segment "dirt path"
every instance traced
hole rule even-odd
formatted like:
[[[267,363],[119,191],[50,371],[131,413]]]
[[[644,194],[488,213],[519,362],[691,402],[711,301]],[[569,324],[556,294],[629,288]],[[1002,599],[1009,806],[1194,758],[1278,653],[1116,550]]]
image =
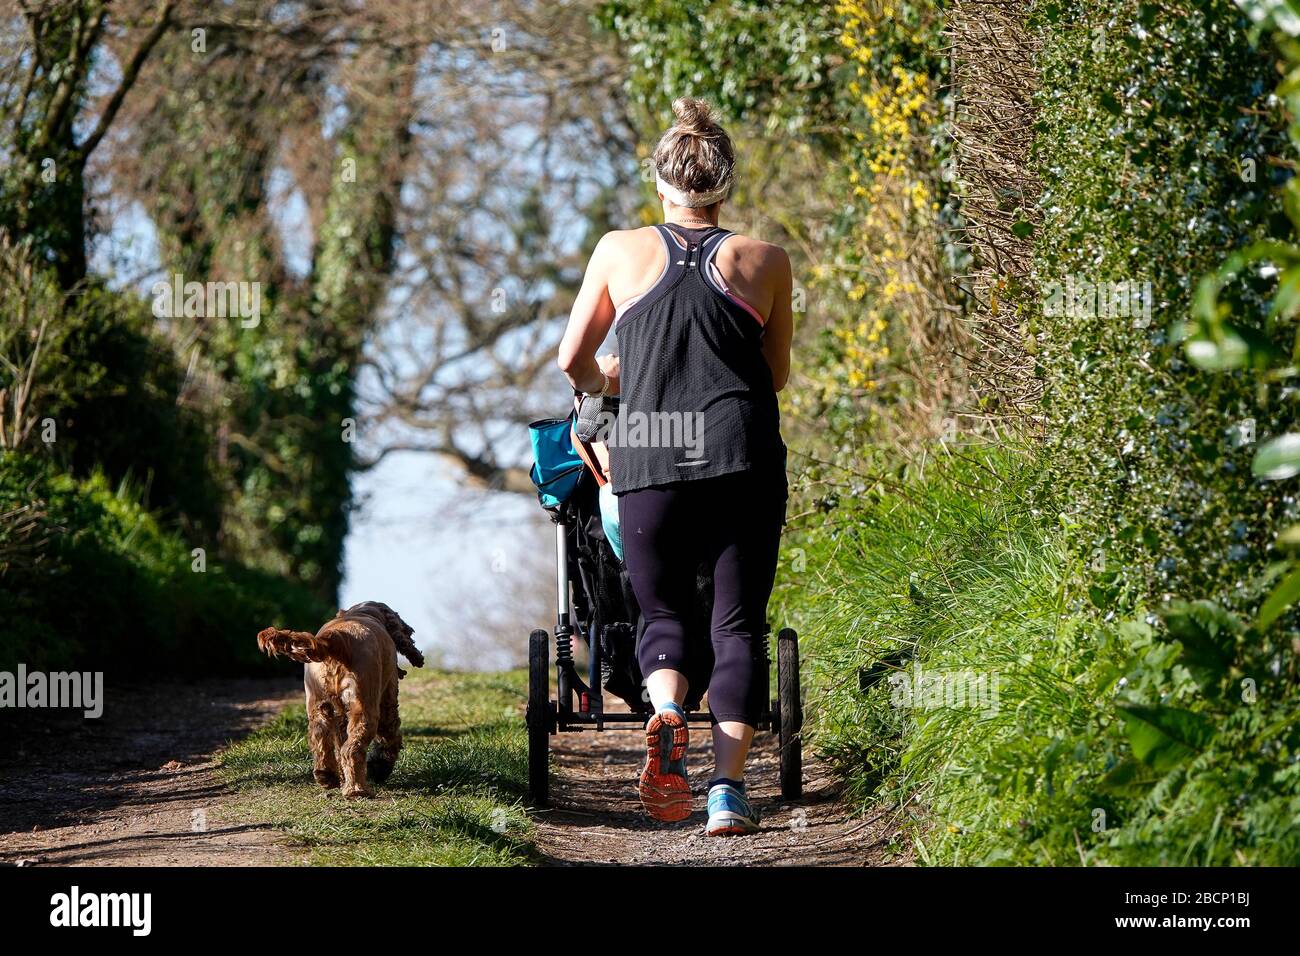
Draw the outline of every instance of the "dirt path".
[[[630,730],[565,734],[552,738],[552,809],[536,813],[538,848],[546,859],[556,865],[598,864],[871,866],[907,864],[909,859],[890,855],[886,848],[897,827],[892,813],[882,812],[864,818],[851,814],[835,797],[834,784],[824,767],[805,758],[803,800],[795,805],[781,802],[779,784],[779,764],[773,734],[759,734],[748,768],[747,785],[762,818],[762,832],[745,838],[710,838],[703,834],[705,800],[712,750],[707,728],[693,726],[688,766],[696,811],[684,824],[659,824],[644,817],[633,784],[645,758],[642,735]]]
[[[0,745],[0,865],[265,865],[292,862],[293,853],[274,829],[264,826],[222,824],[222,807],[229,796],[217,777],[212,753],[233,738],[244,735],[276,713],[283,703],[302,694],[297,681],[212,680],[195,683],[167,683],[131,688],[109,688],[104,717],[93,721],[65,713],[4,714],[6,732]]]
[[[213,752],[260,725],[301,694],[297,681],[214,680],[112,689],[103,719],[89,721],[67,713],[6,714],[0,741],[0,865],[174,865],[207,866],[270,865],[296,862],[296,853],[273,826],[225,823],[223,809],[231,797],[218,778]],[[536,814],[538,851],[551,864],[788,865],[854,866],[908,863],[887,849],[897,828],[895,815],[887,811],[860,818],[836,799],[833,782],[823,766],[805,759],[804,801],[792,805],[780,801],[775,743],[771,734],[760,734],[749,766],[749,789],[763,817],[763,832],[747,838],[714,839],[703,836],[705,789],[712,752],[706,727],[693,728],[689,762],[697,812],[686,824],[656,824],[642,814],[633,784],[643,759],[640,733],[628,730],[566,734],[553,738],[553,808]]]

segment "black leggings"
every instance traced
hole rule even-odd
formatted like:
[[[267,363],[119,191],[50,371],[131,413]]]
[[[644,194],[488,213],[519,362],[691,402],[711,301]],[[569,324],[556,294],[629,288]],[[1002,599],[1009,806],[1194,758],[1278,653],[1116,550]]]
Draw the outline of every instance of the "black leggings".
[[[692,603],[696,598],[696,575],[701,563],[712,569],[714,596],[710,636],[715,660],[708,691],[710,711],[715,721],[740,721],[753,727],[767,702],[763,698],[764,680],[755,680],[755,650],[766,629],[766,607],[773,585],[786,504],[785,474],[770,478],[746,472],[629,492],[619,496],[620,527],[627,572],[646,624],[637,655],[644,677],[659,669],[685,670],[687,632],[684,623],[692,619]]]

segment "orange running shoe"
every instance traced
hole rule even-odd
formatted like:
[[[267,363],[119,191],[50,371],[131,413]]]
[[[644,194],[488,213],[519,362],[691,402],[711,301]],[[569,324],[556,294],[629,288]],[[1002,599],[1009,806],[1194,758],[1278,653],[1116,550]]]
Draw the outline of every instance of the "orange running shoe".
[[[691,795],[686,777],[685,757],[689,733],[684,711],[678,705],[669,703],[651,718],[646,726],[647,760],[639,781],[639,794],[644,808],[652,819],[668,822],[677,822],[687,819],[691,814]]]

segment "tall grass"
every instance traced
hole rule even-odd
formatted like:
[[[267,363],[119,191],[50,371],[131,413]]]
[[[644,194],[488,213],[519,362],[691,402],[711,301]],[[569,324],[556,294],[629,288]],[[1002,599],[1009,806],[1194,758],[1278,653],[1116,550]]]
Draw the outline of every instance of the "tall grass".
[[[801,534],[811,581],[788,575],[780,592],[787,601],[798,598],[792,615],[802,616],[809,682],[817,691],[808,695],[816,745],[847,781],[850,795],[863,802],[888,796],[919,824],[914,834],[920,854],[932,862],[980,853],[980,846],[946,846],[944,833],[977,833],[999,826],[1005,811],[984,798],[980,769],[1002,742],[1049,738],[1056,726],[1087,722],[1088,709],[1074,701],[1058,669],[1044,661],[1043,648],[1061,646],[1064,555],[1052,546],[1047,519],[1028,503],[1027,463],[1023,455],[983,453],[951,458],[895,480],[856,475],[845,480],[858,486],[821,526]],[[906,687],[921,687],[920,679],[984,681],[985,699],[968,706],[908,706]]]

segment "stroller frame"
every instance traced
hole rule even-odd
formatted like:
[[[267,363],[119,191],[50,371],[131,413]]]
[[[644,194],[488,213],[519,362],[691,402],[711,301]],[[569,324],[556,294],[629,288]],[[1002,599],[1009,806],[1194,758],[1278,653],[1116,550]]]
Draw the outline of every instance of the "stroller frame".
[[[529,757],[528,794],[530,804],[541,808],[549,804],[549,759],[550,737],[558,733],[605,730],[607,725],[640,730],[652,713],[648,701],[627,701],[631,712],[606,712],[601,672],[602,636],[596,629],[619,628],[636,630],[633,622],[592,622],[586,638],[590,660],[587,677],[584,681],[571,649],[575,632],[569,574],[568,519],[560,515],[556,520],[557,616],[554,631],[557,696],[551,697],[549,664],[551,636],[544,628],[531,631],[529,642],[529,693],[526,714]],[[766,634],[755,658],[766,687],[762,698],[771,700],[771,706],[760,715],[756,730],[775,732],[779,738],[781,795],[784,800],[796,800],[802,797],[802,713],[797,636],[793,629],[783,628],[777,636],[778,695],[770,699],[770,651]],[[686,715],[688,723],[712,724],[709,712],[692,708]]]

